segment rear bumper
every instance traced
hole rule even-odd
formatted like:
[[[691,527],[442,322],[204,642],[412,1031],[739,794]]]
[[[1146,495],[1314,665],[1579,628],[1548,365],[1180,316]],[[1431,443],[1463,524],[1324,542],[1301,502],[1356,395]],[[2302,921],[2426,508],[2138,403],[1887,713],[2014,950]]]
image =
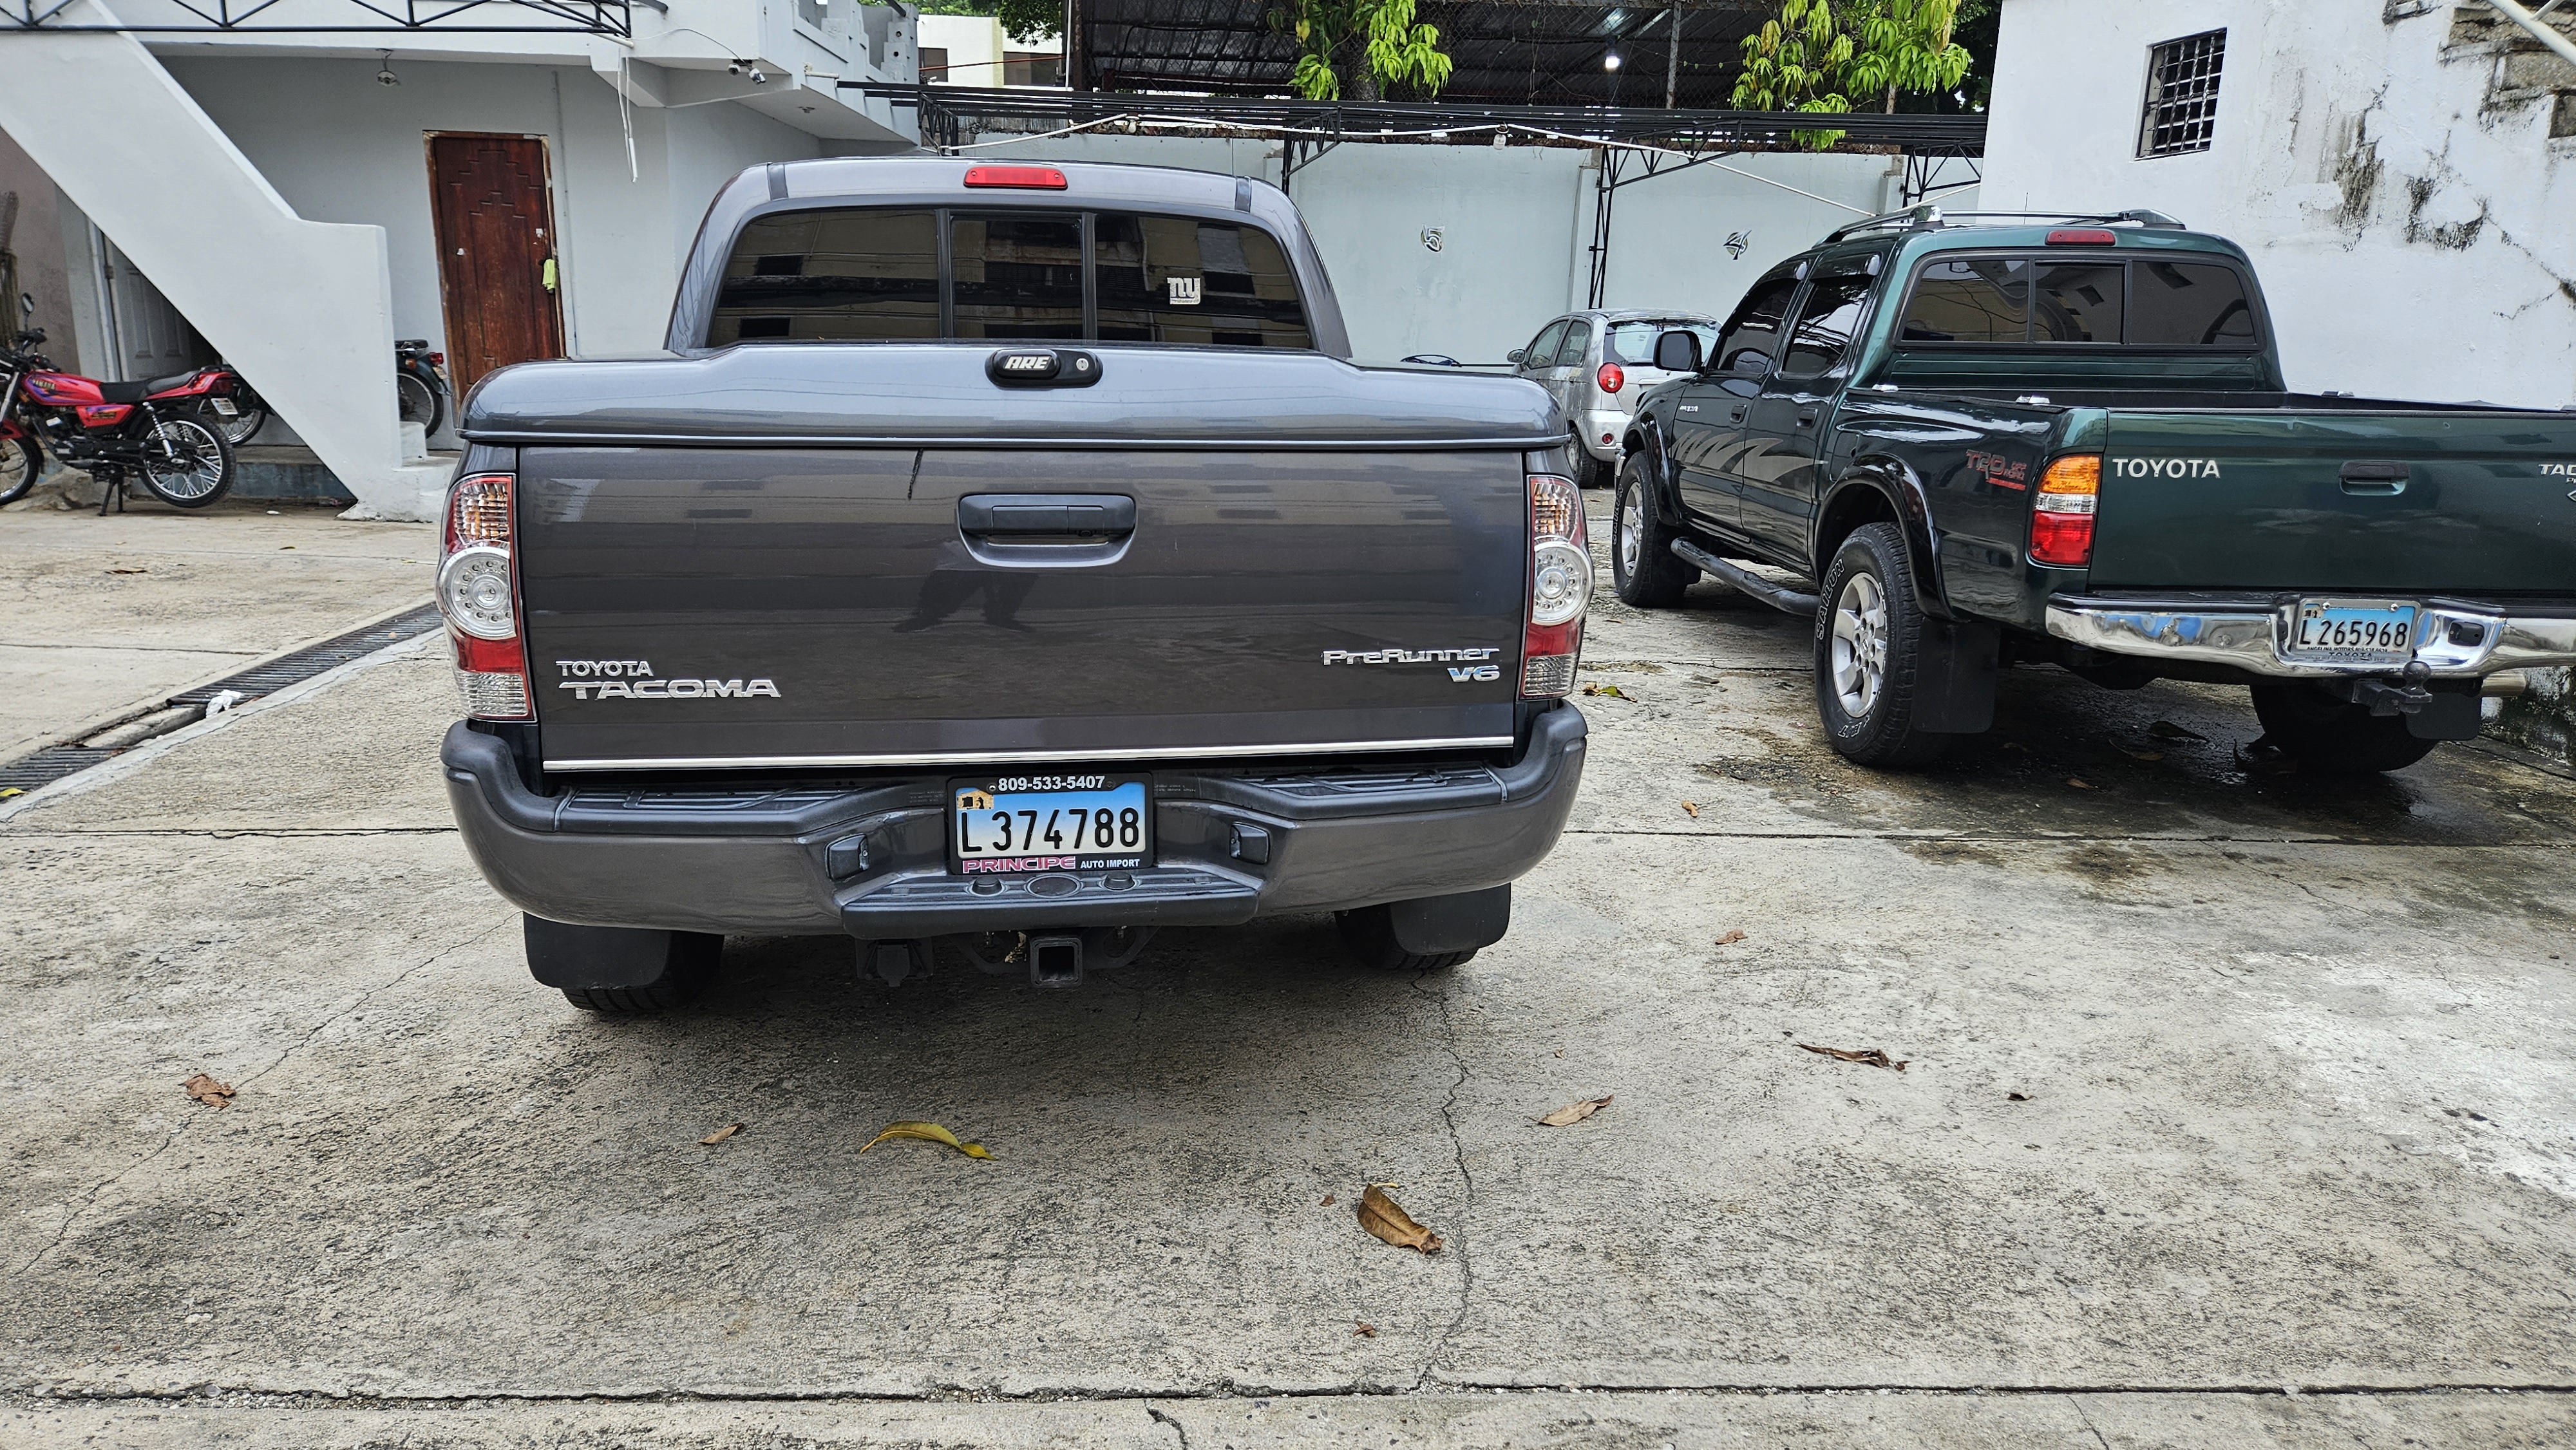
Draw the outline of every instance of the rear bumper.
[[[1522,876],[1551,851],[1575,800],[1586,743],[1583,716],[1568,704],[1538,716],[1525,752],[1510,766],[1422,765],[1223,775],[1154,771],[1158,865],[1136,872],[963,878],[946,872],[943,775],[924,775],[853,788],[633,789],[578,785],[555,797],[528,791],[500,739],[456,724],[441,747],[449,798],[467,848],[493,887],[523,911],[565,923],[733,933],[852,934],[873,940],[1040,927],[1237,924],[1263,915],[1339,909],[1492,888]]]
[[[2050,635],[2099,652],[2164,661],[2230,667],[2263,677],[2327,679],[2396,672],[2400,665],[2325,663],[2285,658],[2300,595],[2266,592],[2178,594],[2152,597],[2056,596],[2047,605],[2046,626]],[[2537,606],[2359,590],[2337,591],[2338,597],[2411,600],[2418,606],[2415,659],[2437,678],[2477,678],[2503,670],[2576,664],[2576,602]]]
[[[1589,455],[1601,461],[1617,463],[1621,456],[1623,439],[1632,416],[1629,412],[1610,410],[1587,410],[1577,414],[1575,424],[1577,440]],[[1605,435],[1612,441],[1602,442]]]

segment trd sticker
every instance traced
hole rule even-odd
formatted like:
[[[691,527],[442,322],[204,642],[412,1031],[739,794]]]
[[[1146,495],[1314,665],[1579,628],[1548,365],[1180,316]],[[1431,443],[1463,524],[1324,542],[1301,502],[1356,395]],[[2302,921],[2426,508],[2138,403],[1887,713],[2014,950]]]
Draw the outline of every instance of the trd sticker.
[[[2027,462],[2008,460],[1999,456],[1970,450],[1965,456],[1965,465],[1970,472],[1982,475],[1986,483],[1996,487],[2018,491],[2027,491]]]

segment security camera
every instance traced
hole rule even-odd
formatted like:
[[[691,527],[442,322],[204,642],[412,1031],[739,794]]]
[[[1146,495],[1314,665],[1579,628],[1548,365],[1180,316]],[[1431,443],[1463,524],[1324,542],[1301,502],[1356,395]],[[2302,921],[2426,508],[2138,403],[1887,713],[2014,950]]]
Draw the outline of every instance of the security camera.
[[[756,85],[765,85],[767,77],[759,68],[755,67],[749,71],[749,80]]]
[[[730,75],[738,76],[742,75],[746,64],[738,59],[730,62],[727,69]]]

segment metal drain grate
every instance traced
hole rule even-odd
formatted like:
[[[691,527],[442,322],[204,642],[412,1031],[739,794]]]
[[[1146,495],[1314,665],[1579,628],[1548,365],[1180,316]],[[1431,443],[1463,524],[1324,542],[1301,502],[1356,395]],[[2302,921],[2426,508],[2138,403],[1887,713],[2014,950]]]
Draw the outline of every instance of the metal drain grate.
[[[267,662],[171,698],[169,705],[204,705],[220,692],[236,691],[246,700],[277,691],[395,643],[422,635],[440,626],[440,615],[436,605],[426,605],[405,614]]]
[[[394,644],[439,629],[442,620],[436,605],[427,605],[361,630],[353,631],[170,698],[157,708],[205,705],[225,690],[239,693],[241,703],[277,691]],[[119,754],[123,748],[96,748],[78,745],[54,745],[0,765],[0,789],[12,798],[89,768]]]
[[[0,765],[0,789],[20,793],[33,791],[56,780],[88,768],[118,753],[112,749],[71,746],[52,746]]]

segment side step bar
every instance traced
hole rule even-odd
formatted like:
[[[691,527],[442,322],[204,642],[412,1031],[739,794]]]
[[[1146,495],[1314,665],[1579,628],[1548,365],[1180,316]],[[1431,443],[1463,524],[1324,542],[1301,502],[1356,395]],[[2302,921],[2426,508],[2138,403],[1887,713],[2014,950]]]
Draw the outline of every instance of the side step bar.
[[[1738,564],[1718,558],[1689,540],[1675,539],[1670,550],[1680,558],[1736,589],[1760,601],[1790,614],[1813,616],[1821,601],[1818,595],[1800,592],[1753,573]]]

